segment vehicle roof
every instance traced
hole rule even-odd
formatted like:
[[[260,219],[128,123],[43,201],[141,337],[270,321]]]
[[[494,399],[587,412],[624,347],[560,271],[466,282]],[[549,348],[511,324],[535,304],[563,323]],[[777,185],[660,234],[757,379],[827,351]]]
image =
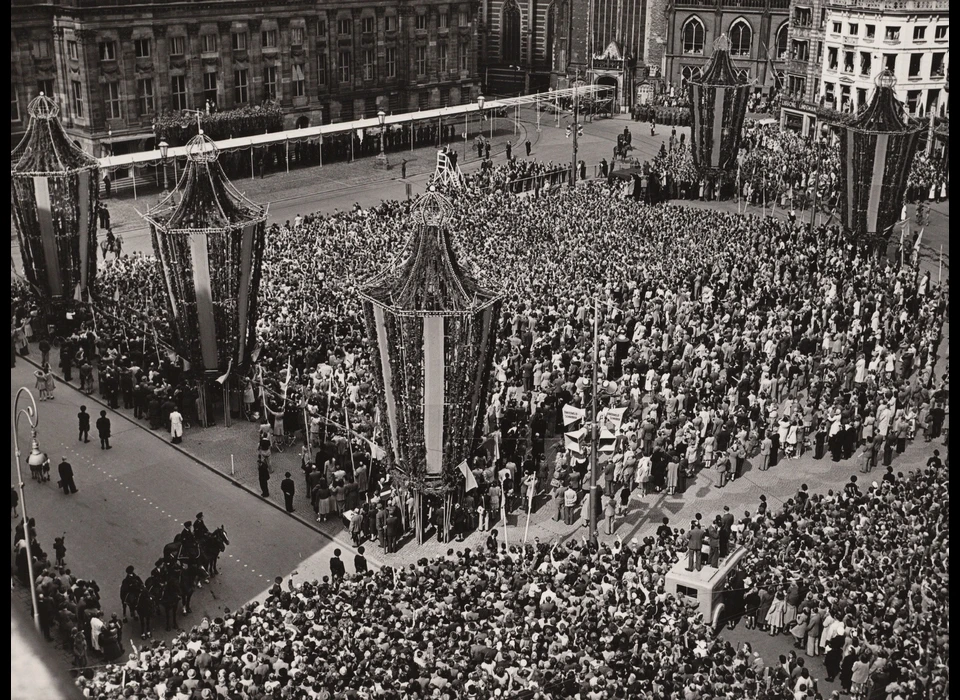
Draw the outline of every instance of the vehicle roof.
[[[700,589],[714,588],[721,583],[746,553],[746,548],[738,547],[720,562],[719,568],[705,566],[699,571],[686,571],[687,557],[683,556],[670,570],[664,579],[666,583],[674,581],[683,585]]]

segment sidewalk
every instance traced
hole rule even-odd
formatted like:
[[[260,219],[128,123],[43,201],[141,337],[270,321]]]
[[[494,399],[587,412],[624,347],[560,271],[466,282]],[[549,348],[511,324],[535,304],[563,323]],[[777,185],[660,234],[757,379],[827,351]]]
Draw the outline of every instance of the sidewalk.
[[[672,526],[686,528],[698,512],[710,521],[728,505],[738,517],[745,511],[755,512],[761,494],[765,494],[772,509],[795,495],[804,482],[815,492],[840,489],[859,468],[854,459],[834,463],[828,458],[813,460],[810,452],[796,460],[785,459],[765,473],[757,469],[755,460],[747,460],[741,478],[720,489],[715,471],[703,470],[686,487],[685,491],[672,496],[654,493],[642,498],[636,491],[630,501],[626,515],[615,520],[615,534],[607,535],[604,520],[598,524],[600,541],[627,540],[653,535],[664,517],[669,518]],[[175,447],[199,463],[218,472],[250,493],[250,498],[260,498],[256,461],[258,425],[236,419],[229,428],[223,426],[185,431],[183,443]],[[300,446],[295,445],[272,455],[273,472],[268,500],[279,509],[284,507],[278,484],[286,471],[291,472],[296,488],[294,517],[347,549],[353,548],[349,535],[338,517],[324,523],[317,522],[307,496],[300,466]],[[461,543],[439,543],[435,537],[418,546],[408,535],[397,552],[386,555],[376,543],[365,543],[369,560],[378,565],[404,566],[425,557],[443,556],[448,549],[482,548],[487,533],[475,531]],[[540,494],[535,498],[527,541],[563,541],[571,537],[585,537],[588,531],[579,523],[569,526],[554,517],[558,509],[548,494]],[[525,510],[521,509],[508,516],[506,525],[491,518],[491,529],[498,529],[501,538],[513,545],[523,541],[526,518]],[[935,446],[921,441],[910,444],[904,454],[895,457],[894,466],[899,472],[921,467]],[[132,410],[119,409],[115,411],[161,439],[170,440],[166,431],[151,431],[146,422],[133,419]],[[554,438],[548,443],[547,462],[552,465],[560,438]],[[51,350],[51,366],[58,366],[58,347]],[[34,363],[39,353],[34,346],[26,360]],[[874,470],[867,480],[880,479],[883,470]],[[946,325],[943,340],[948,342],[950,328]],[[100,401],[95,393],[90,399]]]

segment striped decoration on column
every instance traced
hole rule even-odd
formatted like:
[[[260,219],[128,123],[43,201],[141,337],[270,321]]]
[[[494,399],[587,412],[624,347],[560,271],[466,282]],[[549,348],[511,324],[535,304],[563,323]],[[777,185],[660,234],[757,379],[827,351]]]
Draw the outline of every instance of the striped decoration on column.
[[[424,383],[424,440],[426,456],[426,475],[441,475],[443,471],[444,402],[445,382],[444,347],[444,318],[440,316],[425,316],[423,322],[423,361]]]
[[[720,87],[715,88],[713,121],[712,128],[712,139],[711,158],[708,167],[720,167],[724,112],[724,103],[726,92],[725,88]]]
[[[33,178],[39,227],[41,232],[41,241],[51,295],[60,298],[63,294],[63,286],[58,255],[58,249],[52,215],[52,205],[50,195],[48,178],[43,176],[34,176]]]
[[[86,291],[88,287],[88,277],[90,260],[91,232],[89,199],[90,171],[80,171],[79,176],[79,213],[78,217],[79,235],[80,279],[81,290]],[[96,222],[93,223],[92,230],[94,241],[96,236]]]
[[[871,233],[878,232],[877,220],[880,209],[886,162],[888,142],[889,138],[887,134],[879,134],[874,145],[874,156],[871,182],[866,209],[866,230]]]
[[[254,240],[256,229],[256,224],[249,224],[243,228],[242,232],[240,262],[240,277],[238,295],[239,333],[238,364],[244,362],[247,337],[247,326],[252,268],[252,259]]]
[[[207,242],[208,237],[206,233],[192,233],[190,237],[190,250],[200,339],[201,353],[205,370],[219,370],[217,350],[214,313],[212,295]]]
[[[381,360],[388,427],[390,432],[390,438],[389,443],[393,451],[394,463],[399,463],[401,456],[398,442],[397,404],[393,388],[393,376],[390,361],[388,336],[386,331],[385,316],[383,308],[375,304],[372,306],[377,337],[377,345]]]

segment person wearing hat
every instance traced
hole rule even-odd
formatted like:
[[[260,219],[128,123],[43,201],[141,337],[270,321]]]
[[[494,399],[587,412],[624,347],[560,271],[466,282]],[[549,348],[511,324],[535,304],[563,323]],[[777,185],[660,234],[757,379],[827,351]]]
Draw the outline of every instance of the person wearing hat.
[[[131,612],[136,620],[137,612],[134,606],[136,601],[136,595],[142,590],[144,585],[142,580],[139,576],[135,574],[135,569],[133,565],[129,565],[125,571],[126,575],[123,580],[120,587],[120,596],[122,607],[123,621],[127,622],[127,608],[129,607]]]
[[[101,449],[113,449],[110,444],[111,430],[111,422],[107,415],[106,410],[100,410],[100,416],[96,422],[96,425],[101,445]]]
[[[89,444],[90,418],[85,405],[81,405],[79,413],[77,414],[78,422],[78,440]]]
[[[286,472],[285,477],[281,482],[280,489],[284,496],[285,508],[287,512],[294,512],[293,500],[295,492],[295,485],[290,472]]]
[[[203,513],[201,512],[195,516],[195,520],[193,524],[193,532],[195,537],[199,539],[209,534],[209,530],[203,520]]]
[[[64,456],[58,466],[58,471],[60,479],[58,484],[62,489],[65,494],[77,493],[78,490],[75,484],[73,469],[71,465]]]
[[[345,566],[341,558],[342,551],[337,547],[329,561],[329,566],[331,574],[332,583],[335,589],[339,587],[343,580],[345,575]]]

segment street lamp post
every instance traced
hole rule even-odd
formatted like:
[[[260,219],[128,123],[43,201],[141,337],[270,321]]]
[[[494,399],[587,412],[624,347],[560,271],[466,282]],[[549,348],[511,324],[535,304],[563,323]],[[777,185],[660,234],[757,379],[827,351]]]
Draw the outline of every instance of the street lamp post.
[[[572,163],[570,183],[571,187],[576,186],[577,176],[577,168],[578,138],[580,129],[579,118],[579,108],[578,83],[578,77],[574,87],[573,106],[572,143]]]
[[[161,156],[161,162],[163,171],[164,189],[162,198],[166,198],[167,194],[169,190],[168,185],[167,164],[169,148],[169,144],[165,140],[161,140],[158,146]]]
[[[377,114],[377,118],[380,126],[380,151],[376,158],[375,165],[377,168],[381,168],[385,170],[389,170],[389,165],[385,151],[385,136],[386,132],[385,127],[386,114],[384,110],[380,109]]]
[[[13,433],[20,505],[22,510],[22,514],[27,551],[27,563],[34,624],[39,633],[40,629],[38,601],[34,583],[35,577],[32,559],[31,535],[24,494],[18,435],[18,423],[21,415],[26,415],[32,430],[32,438],[31,453],[27,460],[29,466],[37,467],[49,462],[47,455],[39,450],[37,439],[38,413],[35,400],[31,392],[26,387],[21,387],[15,396],[13,415]],[[31,403],[24,408],[18,409],[20,399],[25,393]]]

